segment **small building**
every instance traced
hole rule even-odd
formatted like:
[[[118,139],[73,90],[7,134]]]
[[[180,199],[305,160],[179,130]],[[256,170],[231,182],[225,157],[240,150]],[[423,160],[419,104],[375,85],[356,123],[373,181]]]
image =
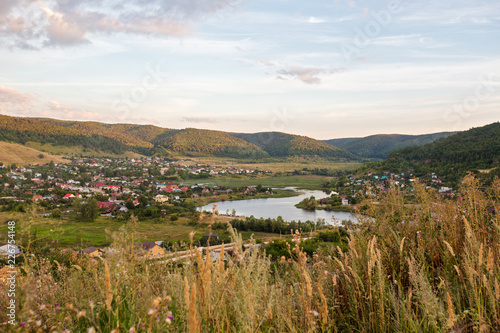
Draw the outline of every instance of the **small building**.
[[[157,242],[143,241],[145,242],[137,244],[142,248],[142,249],[146,251],[146,255],[151,258],[164,256],[166,252],[164,248],[160,246]]]
[[[165,203],[169,201],[169,197],[165,195],[157,195],[155,198],[155,202],[158,203]]]
[[[94,247],[89,247],[87,248],[82,250],[82,253],[87,256],[92,257],[100,257],[102,256],[104,252],[101,250]]]
[[[217,233],[213,232],[207,232],[205,233],[204,233],[202,237],[203,237],[203,239],[208,241],[209,240],[219,240],[219,235]]]

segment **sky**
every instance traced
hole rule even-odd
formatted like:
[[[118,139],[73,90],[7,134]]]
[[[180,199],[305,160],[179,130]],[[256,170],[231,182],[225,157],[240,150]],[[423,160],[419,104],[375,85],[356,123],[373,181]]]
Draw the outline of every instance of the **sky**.
[[[122,123],[151,124],[168,128],[199,128],[237,132],[277,131],[325,139],[366,136],[376,134],[423,134],[444,131],[459,131],[500,121],[500,2],[496,0],[328,0],[250,0],[0,0],[0,114],[16,116]]]

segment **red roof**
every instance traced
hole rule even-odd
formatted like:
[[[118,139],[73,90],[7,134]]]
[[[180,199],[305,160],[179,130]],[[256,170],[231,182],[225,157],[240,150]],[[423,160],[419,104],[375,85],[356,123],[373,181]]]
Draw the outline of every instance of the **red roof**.
[[[73,195],[69,193],[65,195],[64,198],[69,198]]]

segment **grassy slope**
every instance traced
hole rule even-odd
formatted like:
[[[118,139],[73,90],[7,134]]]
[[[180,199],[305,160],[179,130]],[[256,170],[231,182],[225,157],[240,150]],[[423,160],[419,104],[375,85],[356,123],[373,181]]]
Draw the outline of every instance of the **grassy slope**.
[[[43,144],[36,142],[27,142],[26,146],[34,149],[39,150],[46,154],[45,152],[56,155],[69,156],[78,156],[103,157],[110,157],[123,158],[121,157],[136,158],[142,157],[144,156],[134,152],[127,151],[122,154],[113,154],[108,152],[98,151],[99,150],[85,148],[81,146],[75,145],[68,146],[64,145],[54,145],[49,143]]]
[[[133,224],[105,217],[100,217],[94,222],[79,222],[67,217],[57,220],[50,218],[43,218],[37,217],[32,225],[31,231],[32,239],[38,239],[45,244],[51,244],[55,247],[61,247],[84,248],[89,246],[102,247],[110,245],[112,241],[112,234],[123,227],[136,233],[138,241],[148,240],[153,241],[159,240],[170,241],[188,240],[190,231],[195,231],[195,239],[201,237],[208,229],[209,218],[195,226],[187,226],[187,218],[182,218],[172,223],[168,218],[162,219],[158,222],[150,220]],[[7,239],[7,221],[16,221],[16,231],[19,237],[26,236],[26,229],[23,222],[28,220],[30,214],[0,212],[0,236],[2,241]],[[248,232],[243,235],[247,239],[254,233],[256,238],[267,239],[276,237],[276,234],[272,234],[257,232]],[[228,221],[228,217],[217,217],[214,222],[223,222]],[[222,236],[226,233],[225,229],[215,231]]]
[[[65,160],[59,156],[55,156],[39,150],[24,146],[20,144],[11,143],[5,142],[0,141],[0,162],[3,162],[5,164],[10,164],[15,163],[21,165],[32,163],[48,163],[52,160],[56,163],[64,162]],[[44,158],[39,158],[37,155],[44,154]]]

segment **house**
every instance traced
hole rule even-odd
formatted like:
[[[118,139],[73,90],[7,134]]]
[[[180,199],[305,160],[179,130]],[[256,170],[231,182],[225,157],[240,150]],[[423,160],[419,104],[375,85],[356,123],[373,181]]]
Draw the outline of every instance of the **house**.
[[[129,210],[126,206],[122,206],[118,211],[120,213],[128,213],[129,211]]]
[[[87,256],[90,257],[101,257],[104,252],[101,250],[94,247],[89,247],[87,248],[82,250],[82,253]]]
[[[186,186],[184,186],[180,188],[181,191],[185,191],[184,192],[189,190],[190,189]]]
[[[75,195],[71,194],[72,193],[68,193],[62,198],[67,200],[69,199],[74,198],[75,198]]]
[[[6,245],[0,247],[0,257],[7,257],[12,256],[17,257],[23,254],[22,253],[21,249],[18,246],[9,244]]]
[[[349,203],[348,199],[344,198],[342,200],[342,206],[348,206],[349,204]]]
[[[176,190],[178,189],[178,185],[177,184],[173,182],[169,182],[168,184],[167,182],[166,188],[167,190],[172,189],[172,190]]]
[[[106,202],[98,201],[97,204],[98,208],[101,209],[105,210],[108,214],[109,213],[115,210],[117,206],[117,204],[113,202]]]
[[[146,251],[146,256],[151,258],[156,257],[160,257],[166,254],[166,250],[158,244],[162,244],[159,242],[155,242],[145,241],[142,243],[138,243],[139,247]]]
[[[158,203],[163,203],[168,202],[169,198],[168,196],[164,195],[157,195],[155,198],[155,202]]]
[[[204,233],[202,237],[203,237],[203,239],[208,241],[209,240],[219,240],[219,237],[217,233],[213,232],[207,232],[205,233]]]

